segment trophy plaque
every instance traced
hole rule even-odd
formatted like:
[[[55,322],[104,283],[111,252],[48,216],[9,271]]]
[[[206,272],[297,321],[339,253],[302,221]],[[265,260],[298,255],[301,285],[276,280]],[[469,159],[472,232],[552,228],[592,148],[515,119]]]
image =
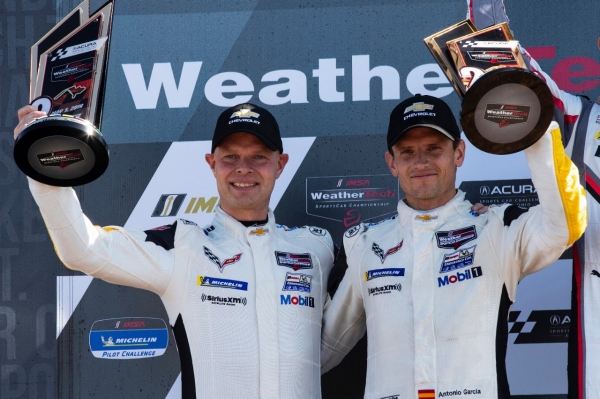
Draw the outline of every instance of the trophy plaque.
[[[89,183],[102,175],[108,166],[109,160],[108,148],[98,128],[101,117],[101,105],[105,82],[105,74],[113,9],[113,4],[109,2],[93,15],[89,17],[89,0],[86,0],[70,13],[31,48],[31,71],[32,87],[30,91],[30,105],[48,114],[29,123],[16,139],[13,156],[17,165],[28,176],[40,182],[55,186],[75,186]]]
[[[462,35],[459,29],[452,29],[468,21],[463,22],[426,38],[425,43],[444,70],[450,64],[452,72],[446,74],[462,100],[460,122],[467,138],[476,147],[485,152],[496,154],[510,154],[523,150],[536,142],[545,132],[553,117],[553,98],[549,89],[543,80],[528,70],[517,43],[514,39],[507,24],[503,23]],[[446,40],[446,51],[442,52],[431,44],[435,43],[439,46],[440,40]]]

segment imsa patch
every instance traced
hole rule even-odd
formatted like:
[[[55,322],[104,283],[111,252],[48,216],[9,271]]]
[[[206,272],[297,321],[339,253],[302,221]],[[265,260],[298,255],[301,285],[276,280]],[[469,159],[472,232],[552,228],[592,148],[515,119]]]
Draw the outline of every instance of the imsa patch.
[[[298,254],[285,252],[275,251],[276,262],[280,266],[289,267],[296,271],[303,269],[313,269],[312,260],[310,254],[306,253]]]
[[[449,254],[445,254],[441,266],[440,273],[445,273],[449,272],[472,265],[474,261],[474,257],[476,245],[471,247],[458,250]]]
[[[284,291],[289,291],[304,292],[311,293],[311,284],[312,276],[304,274],[299,274],[287,272],[286,275],[284,285],[282,289]]]
[[[440,248],[446,248],[457,249],[464,244],[471,241],[475,240],[477,236],[476,230],[475,225],[455,230],[447,231],[439,231],[435,233],[437,241],[437,246]]]

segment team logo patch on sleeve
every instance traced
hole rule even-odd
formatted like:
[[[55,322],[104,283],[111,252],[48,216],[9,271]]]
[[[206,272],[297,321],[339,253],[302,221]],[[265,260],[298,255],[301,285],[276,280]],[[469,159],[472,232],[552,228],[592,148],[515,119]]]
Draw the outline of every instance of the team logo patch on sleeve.
[[[398,245],[384,252],[378,244],[374,243],[372,245],[372,250],[380,259],[382,264],[383,264],[386,258],[390,255],[397,253],[401,248],[403,244],[403,239]]]
[[[302,254],[298,254],[285,252],[275,251],[275,255],[276,259],[278,265],[291,268],[296,271],[303,269],[313,269],[312,260],[310,254],[306,253]]]
[[[471,241],[476,239],[477,235],[475,226],[469,226],[469,227],[448,231],[439,231],[435,233],[437,240],[437,244],[439,248],[448,248],[457,249],[464,244]]]
[[[312,276],[304,274],[298,274],[287,272],[285,278],[285,282],[282,290],[284,291],[311,292],[311,284]]]
[[[239,290],[247,291],[248,283],[243,281],[232,280],[217,278],[206,276],[197,276],[197,285],[199,286],[221,288],[225,288]]]
[[[461,249],[455,252],[449,254],[445,254],[441,266],[440,273],[445,273],[449,272],[472,265],[474,261],[474,256],[476,245],[468,248]]]
[[[219,271],[222,273],[225,266],[229,265],[230,264],[238,262],[241,258],[242,254],[237,254],[233,257],[228,259],[225,259],[222,263],[220,260],[211,250],[204,246],[204,248],[203,246],[205,256],[212,262],[219,267]]]
[[[386,268],[384,269],[379,269],[369,270],[364,273],[364,281],[368,281],[376,278],[383,277],[403,277],[405,273],[405,268]]]

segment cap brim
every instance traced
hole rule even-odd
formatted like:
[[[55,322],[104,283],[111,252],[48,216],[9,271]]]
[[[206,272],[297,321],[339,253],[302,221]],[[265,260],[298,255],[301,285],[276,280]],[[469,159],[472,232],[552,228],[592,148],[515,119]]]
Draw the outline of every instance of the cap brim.
[[[415,124],[397,134],[394,138],[392,142],[388,144],[390,148],[391,147],[396,143],[403,134],[412,129],[416,127],[425,127],[430,128],[439,132],[444,135],[448,138],[453,141],[456,141],[458,138],[454,136],[444,129],[436,125],[428,124]]]

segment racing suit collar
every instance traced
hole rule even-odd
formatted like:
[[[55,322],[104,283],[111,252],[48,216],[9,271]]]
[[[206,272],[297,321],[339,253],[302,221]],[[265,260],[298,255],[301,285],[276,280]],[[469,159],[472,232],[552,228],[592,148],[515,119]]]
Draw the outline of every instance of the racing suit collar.
[[[266,224],[262,226],[254,226],[246,227],[240,222],[235,219],[222,210],[220,206],[216,206],[216,214],[213,220],[213,224],[216,230],[228,235],[235,237],[242,240],[246,240],[247,235],[254,233],[255,234],[273,234],[276,230],[275,218],[271,209],[268,210],[268,220]]]
[[[399,201],[397,208],[400,222],[401,224],[420,223],[434,224],[437,225],[442,223],[457,211],[462,214],[463,208],[469,208],[464,212],[468,213],[471,205],[468,201],[465,201],[465,193],[458,189],[456,195],[448,202],[442,206],[428,211],[418,211],[409,207],[403,200]]]

